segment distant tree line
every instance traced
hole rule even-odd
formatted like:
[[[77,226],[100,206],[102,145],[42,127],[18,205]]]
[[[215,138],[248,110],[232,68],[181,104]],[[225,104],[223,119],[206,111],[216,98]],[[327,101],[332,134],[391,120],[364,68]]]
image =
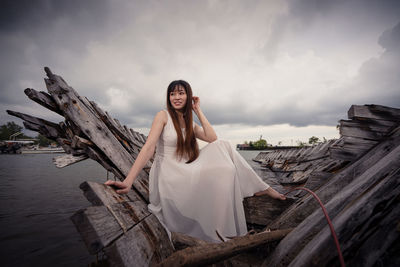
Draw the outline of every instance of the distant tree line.
[[[250,149],[259,150],[265,149],[266,148],[270,146],[265,139],[260,138],[259,140],[255,141],[245,141],[244,144],[249,145]]]
[[[303,142],[299,140],[298,139],[297,144],[299,147],[303,147],[309,145],[315,145],[319,143],[323,143],[327,141],[327,140],[324,136],[322,140],[315,136],[313,136],[309,138],[308,144],[305,142]]]
[[[272,146],[271,144],[268,144],[266,140],[260,137],[260,139],[256,141],[244,141],[245,146],[246,145],[249,145],[250,149],[254,149],[256,150],[261,149],[265,149]],[[321,139],[315,136],[313,136],[309,138],[308,142],[309,143],[298,140],[296,142],[298,147],[303,147],[311,145],[317,145],[315,144],[326,142],[327,140],[324,136],[322,140]],[[278,143],[279,147],[282,143],[282,141],[279,141]]]
[[[23,127],[19,125],[12,121],[13,122],[7,122],[7,123],[0,126],[0,140],[4,141],[5,140],[10,140],[11,136],[14,134],[21,133],[16,136],[15,140],[28,139],[38,139],[36,140],[35,140],[35,144],[39,144],[39,146],[47,146],[55,142],[51,140],[40,134],[39,134],[35,137],[28,136],[22,133]]]

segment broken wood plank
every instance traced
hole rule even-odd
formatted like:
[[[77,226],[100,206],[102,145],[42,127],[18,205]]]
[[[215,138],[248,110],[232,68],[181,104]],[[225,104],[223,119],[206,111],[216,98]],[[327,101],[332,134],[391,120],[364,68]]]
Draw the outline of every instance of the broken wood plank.
[[[65,154],[67,155],[60,156],[53,158],[53,161],[57,168],[63,168],[65,167],[81,161],[88,159],[88,156],[86,155],[74,156],[70,154]]]
[[[30,129],[34,130],[35,131],[41,131],[40,133],[53,140],[57,138],[58,137],[64,137],[66,136],[62,133],[61,129],[58,124],[39,118],[26,114],[9,110],[6,111],[10,115],[20,118],[26,122],[27,122],[27,127],[31,127]]]
[[[57,105],[54,100],[50,95],[45,92],[41,91],[39,92],[33,89],[29,88],[28,88],[24,90],[24,93],[32,100],[44,107],[62,116],[64,115]]]

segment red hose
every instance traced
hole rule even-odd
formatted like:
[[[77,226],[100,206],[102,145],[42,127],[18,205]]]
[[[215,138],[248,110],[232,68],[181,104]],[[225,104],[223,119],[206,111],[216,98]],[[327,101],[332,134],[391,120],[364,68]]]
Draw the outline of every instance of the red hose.
[[[344,259],[342,254],[337,236],[332,223],[326,209],[323,204],[319,197],[312,191],[310,189],[303,187],[297,187],[292,189],[283,195],[286,195],[293,191],[298,190],[304,190],[311,194],[318,202],[319,204],[322,209],[326,219],[329,225],[330,230],[336,246],[336,248],[338,252],[340,262],[342,267],[345,267],[345,264]]]

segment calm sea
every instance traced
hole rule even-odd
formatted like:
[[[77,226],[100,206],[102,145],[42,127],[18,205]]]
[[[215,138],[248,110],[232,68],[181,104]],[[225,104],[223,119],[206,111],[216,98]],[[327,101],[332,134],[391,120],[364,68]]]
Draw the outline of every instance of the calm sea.
[[[89,254],[81,238],[69,217],[80,209],[90,206],[78,186],[85,180],[104,182],[107,176],[106,172],[98,163],[91,160],[86,160],[61,169],[56,168],[51,159],[58,155],[42,154],[5,155],[0,153],[0,258],[1,266],[86,266],[95,260],[94,256]],[[258,151],[239,151],[261,177],[263,174],[257,163],[251,161],[258,153]],[[278,186],[275,181],[266,181],[274,187]]]

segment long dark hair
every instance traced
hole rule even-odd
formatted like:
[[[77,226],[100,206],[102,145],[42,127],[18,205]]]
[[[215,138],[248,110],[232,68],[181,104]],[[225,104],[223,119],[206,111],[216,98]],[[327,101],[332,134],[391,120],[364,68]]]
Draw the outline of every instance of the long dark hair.
[[[199,153],[199,149],[197,141],[194,133],[193,126],[192,103],[192,91],[191,87],[187,81],[181,80],[175,80],[170,83],[168,87],[167,94],[167,108],[170,115],[172,119],[177,135],[177,148],[176,153],[179,158],[182,158],[185,154],[189,159],[186,163],[192,162],[198,157]],[[178,115],[176,111],[173,107],[170,101],[170,94],[181,85],[182,86],[186,92],[187,96],[186,104],[182,110],[185,123],[185,138],[183,138],[183,134],[179,122]]]

